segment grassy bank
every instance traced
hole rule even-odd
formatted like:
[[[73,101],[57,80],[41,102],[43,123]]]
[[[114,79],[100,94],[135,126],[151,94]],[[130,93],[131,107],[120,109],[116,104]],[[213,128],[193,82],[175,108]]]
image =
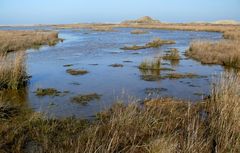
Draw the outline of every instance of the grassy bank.
[[[23,52],[18,52],[14,54],[13,54],[10,56],[0,56],[0,90],[3,89],[18,89],[26,86],[28,81],[28,77],[26,71],[25,61],[25,57]]]
[[[209,41],[200,40],[198,41],[194,41],[190,44],[190,48],[189,49],[186,53],[186,55],[199,61],[203,63],[204,64],[219,64],[225,66],[237,68],[240,68],[240,40],[222,40],[217,42],[213,42]]]
[[[12,31],[0,31],[0,54],[5,54],[9,52],[16,51],[25,50],[31,48],[38,48],[42,45],[51,45],[49,46],[55,45],[58,41],[62,40],[58,38],[58,34],[57,32],[45,31],[14,31],[10,30]]]
[[[87,121],[73,118],[61,119],[47,119],[38,114],[29,112],[19,107],[10,107],[2,101],[0,107],[0,114],[2,124],[0,124],[0,152],[21,152],[25,151],[42,152],[102,152],[149,152],[154,153],[165,152],[181,152],[185,153],[190,152],[217,152],[221,153],[230,152],[240,152],[240,144],[240,103],[239,99],[240,83],[240,79],[239,75],[229,74],[225,74],[220,79],[215,81],[210,98],[195,104],[169,98],[156,100],[146,101],[143,108],[136,104],[124,105],[119,103],[104,112],[98,114],[96,120],[91,123]],[[10,116],[8,118],[2,116]]]

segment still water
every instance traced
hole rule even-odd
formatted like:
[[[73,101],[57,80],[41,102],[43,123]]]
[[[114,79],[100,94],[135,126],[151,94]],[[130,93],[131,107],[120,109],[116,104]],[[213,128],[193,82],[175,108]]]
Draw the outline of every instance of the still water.
[[[210,85],[213,74],[218,74],[224,70],[221,66],[216,66],[202,65],[201,63],[185,57],[184,53],[192,40],[201,39],[217,40],[222,39],[221,33],[209,32],[175,31],[167,30],[160,30],[148,29],[149,34],[131,35],[132,28],[118,28],[116,32],[96,32],[85,29],[81,29],[77,30],[73,29],[59,30],[59,37],[65,39],[65,41],[54,46],[50,47],[45,46],[36,51],[31,49],[27,51],[27,62],[26,62],[28,74],[32,76],[26,94],[28,105],[36,111],[42,112],[54,117],[72,116],[88,118],[100,111],[111,106],[114,102],[121,101],[127,102],[137,101],[141,101],[147,98],[166,97],[173,97],[186,100],[190,100],[195,102],[204,98],[200,94],[209,95]],[[205,76],[204,78],[182,79],[165,79],[158,81],[146,81],[141,79],[141,72],[137,67],[142,61],[162,55],[171,48],[178,48],[182,59],[178,62],[172,63],[168,61],[162,61],[166,67],[175,69],[174,73],[194,73]],[[159,48],[153,48],[134,51],[126,51],[119,49],[127,45],[142,45],[157,37],[168,40],[175,40],[177,44],[169,45],[164,45]],[[86,105],[82,105],[77,103],[71,102],[71,98],[79,94],[88,94],[95,93],[102,95],[100,100],[92,101]],[[69,93],[54,97],[48,96],[40,97],[36,96],[34,92],[38,88],[55,88],[60,91],[69,91]],[[85,75],[73,76],[65,72],[68,68],[79,69],[83,69],[90,72]],[[37,27],[31,28],[13,28],[16,30],[51,29],[51,27]],[[124,67],[111,67],[110,64],[122,64]],[[74,64],[70,67],[63,67],[67,64]],[[153,92],[146,92],[146,89]],[[163,73],[170,73],[164,71]]]

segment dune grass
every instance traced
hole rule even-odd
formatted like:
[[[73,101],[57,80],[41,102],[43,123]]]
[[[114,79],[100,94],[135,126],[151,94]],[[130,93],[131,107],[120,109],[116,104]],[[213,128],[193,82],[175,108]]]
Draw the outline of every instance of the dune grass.
[[[9,52],[15,51],[24,50],[31,48],[38,48],[42,45],[47,45],[51,46],[54,45],[61,40],[63,40],[58,38],[58,34],[57,32],[45,31],[14,31],[10,30],[12,31],[0,31],[0,54],[5,54]]]
[[[25,60],[25,56],[23,52],[18,52],[10,56],[0,56],[0,89],[18,89],[26,86],[28,81],[29,76],[28,78],[26,71]]]
[[[168,152],[193,153],[204,152],[208,153],[215,152],[223,153],[228,152],[240,152],[240,97],[239,93],[240,89],[240,76],[235,74],[226,74],[214,82],[211,96],[203,102],[192,103],[166,98],[146,101],[143,108],[135,103],[127,105],[118,103],[107,110],[98,114],[96,120],[91,122],[84,120],[74,118],[60,119],[47,119],[38,114],[35,114],[23,112],[24,116],[17,115],[2,121],[0,128],[0,151],[4,153],[9,152],[37,151],[42,152],[89,152],[87,153],[96,152],[106,153],[115,152],[140,152],[144,153],[153,152],[164,153]],[[1,105],[0,116],[3,116],[1,111],[3,107],[8,110],[7,106]],[[9,113],[13,111],[5,111],[5,113]]]

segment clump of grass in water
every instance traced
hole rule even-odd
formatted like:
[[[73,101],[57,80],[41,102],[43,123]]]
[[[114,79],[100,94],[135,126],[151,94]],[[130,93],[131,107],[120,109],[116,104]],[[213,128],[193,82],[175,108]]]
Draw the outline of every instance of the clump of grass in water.
[[[59,95],[61,92],[53,88],[48,88],[44,89],[42,88],[38,88],[35,92],[36,96],[59,96]]]
[[[187,78],[191,79],[196,78],[205,78],[208,76],[203,76],[192,73],[183,73],[185,74],[177,73],[170,73],[163,76],[160,76],[160,72],[159,75],[153,74],[154,75],[150,74],[145,74],[140,76],[142,80],[149,81],[156,81],[164,79],[183,79]]]
[[[123,67],[123,65],[121,64],[112,64],[108,66],[115,67]]]
[[[175,41],[171,40],[163,40],[159,38],[155,38],[152,42],[147,43],[145,46],[149,48],[157,48],[165,44],[175,44]]]
[[[142,79],[146,81],[156,81],[161,79],[160,73],[162,72],[160,71],[175,71],[174,69],[170,68],[162,67],[161,64],[161,58],[155,58],[157,59],[150,60],[146,60],[141,63],[140,63],[139,67],[138,67],[141,73],[142,73],[141,78]]]
[[[155,38],[154,40],[148,43],[143,46],[139,46],[135,45],[131,46],[126,46],[122,48],[119,49],[126,50],[137,50],[151,48],[157,48],[163,45],[168,44],[175,44],[175,41],[171,40],[162,40],[159,38]]]
[[[99,100],[101,97],[102,96],[96,93],[91,93],[89,94],[84,94],[86,95],[81,94],[76,96],[71,99],[72,102],[75,102],[80,104],[85,105],[89,102],[95,100]]]
[[[175,49],[172,49],[168,52],[170,53],[168,53],[162,57],[164,60],[168,60],[172,61],[173,60],[180,60],[180,56],[178,50],[174,48]]]
[[[203,76],[192,73],[183,73],[185,74],[177,73],[170,73],[164,76],[162,76],[162,79],[166,79],[166,78],[171,79],[175,79],[190,78],[204,78],[207,76]]]
[[[17,89],[25,87],[27,85],[29,77],[27,76],[26,69],[25,60],[25,56],[23,52],[18,52],[11,56],[4,55],[0,56],[0,89]]]
[[[161,66],[161,58],[156,58],[158,59],[150,60],[146,60],[140,63],[140,64],[138,68],[140,69],[147,70],[161,70],[170,71],[174,71],[174,69],[170,68],[166,68]]]
[[[67,64],[63,65],[63,67],[70,67],[74,65],[72,64]]]
[[[87,70],[83,70],[71,69],[67,69],[66,72],[72,75],[83,75],[89,73]]]
[[[150,32],[144,30],[138,29],[134,30],[133,31],[132,29],[131,34],[146,34]]]

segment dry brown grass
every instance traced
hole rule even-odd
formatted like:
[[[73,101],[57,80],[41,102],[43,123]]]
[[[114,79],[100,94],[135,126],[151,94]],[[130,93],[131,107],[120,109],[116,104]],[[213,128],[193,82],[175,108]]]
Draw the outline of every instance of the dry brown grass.
[[[1,54],[5,54],[9,52],[15,51],[24,50],[31,48],[38,48],[42,45],[55,45],[60,39],[58,38],[58,34],[57,32],[43,31],[0,31],[0,52]]]
[[[228,66],[236,68],[240,68],[240,41],[238,40],[223,40],[216,42],[207,41],[197,40],[199,41],[194,41],[190,44],[190,48],[189,49],[186,53],[186,55],[200,61],[205,64],[218,64],[226,66]]]
[[[132,30],[131,33],[132,34],[146,34],[150,32],[147,31],[139,29],[134,29],[136,30]]]
[[[227,74],[222,76],[220,80],[215,81],[210,98],[205,101],[194,104],[169,98],[165,99],[152,100],[145,103],[145,107],[141,107],[136,104],[125,105],[121,104],[116,104],[108,110],[97,115],[97,120],[91,123],[82,120],[70,118],[68,119],[46,119],[39,115],[34,114],[30,117],[25,113],[24,117],[20,119],[19,115],[15,119],[11,118],[3,121],[0,127],[0,152],[11,152],[35,151],[43,152],[84,152],[89,153],[93,152],[106,153],[120,152],[133,153],[149,153],[163,153],[167,152],[194,153],[204,152],[208,153],[215,152],[222,153],[229,152],[233,153],[240,151],[240,98],[239,94],[240,88],[240,76],[235,74]]]
[[[157,48],[163,45],[171,44],[175,44],[176,42],[172,40],[163,40],[159,38],[154,38],[153,40],[149,42],[142,46],[132,45],[134,46],[126,46],[122,48],[119,49],[126,50],[137,50],[151,48]]]
[[[25,60],[25,56],[23,52],[17,52],[17,53],[10,56],[0,56],[0,89],[18,89],[23,87],[27,85],[28,77],[26,71]]]

